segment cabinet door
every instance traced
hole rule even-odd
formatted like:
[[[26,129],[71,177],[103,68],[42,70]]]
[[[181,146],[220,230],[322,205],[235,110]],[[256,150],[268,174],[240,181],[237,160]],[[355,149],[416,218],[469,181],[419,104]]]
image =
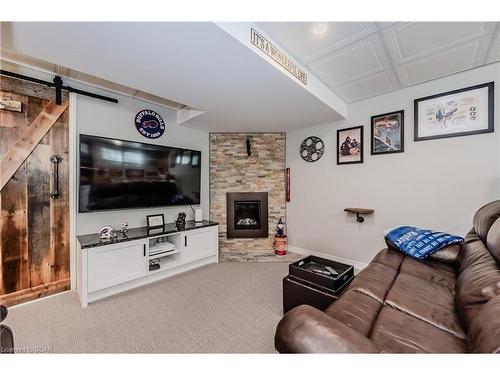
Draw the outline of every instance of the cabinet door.
[[[103,246],[88,250],[88,291],[92,292],[117,285],[132,280],[145,276],[147,272],[147,258],[145,255],[145,241],[136,241],[127,243]]]
[[[201,230],[182,232],[184,244],[183,242],[184,247],[182,252],[183,256],[183,260],[191,261],[211,256],[216,255],[217,251],[217,231],[211,228],[206,230],[201,229]]]

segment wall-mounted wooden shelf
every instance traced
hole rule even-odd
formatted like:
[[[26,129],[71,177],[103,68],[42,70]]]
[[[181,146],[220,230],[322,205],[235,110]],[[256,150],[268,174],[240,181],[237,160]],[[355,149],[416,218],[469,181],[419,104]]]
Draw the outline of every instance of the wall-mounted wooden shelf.
[[[344,211],[350,213],[355,213],[356,215],[356,219],[359,223],[363,223],[365,218],[360,215],[374,214],[374,209],[366,208],[345,208]]]

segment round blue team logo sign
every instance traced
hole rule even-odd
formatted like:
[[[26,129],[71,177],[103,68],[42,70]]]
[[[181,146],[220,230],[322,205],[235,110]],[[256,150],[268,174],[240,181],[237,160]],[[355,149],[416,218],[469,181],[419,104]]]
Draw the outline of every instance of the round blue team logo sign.
[[[158,138],[164,133],[165,129],[165,123],[161,115],[156,112],[152,110],[141,110],[135,117],[135,124],[136,128],[140,134],[147,138],[154,139]]]

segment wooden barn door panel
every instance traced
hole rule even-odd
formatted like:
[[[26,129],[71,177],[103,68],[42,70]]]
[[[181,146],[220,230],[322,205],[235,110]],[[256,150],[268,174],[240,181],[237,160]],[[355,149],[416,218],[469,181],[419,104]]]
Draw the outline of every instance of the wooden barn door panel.
[[[55,282],[61,280],[67,279],[69,284],[70,273],[69,228],[70,219],[69,214],[69,163],[69,111],[67,110],[60,117],[49,133],[50,137],[51,155],[60,155],[63,159],[59,171],[59,188],[63,198],[62,199],[52,200],[50,215],[50,220],[51,226],[50,231],[51,245],[51,270],[50,281]]]
[[[8,181],[0,193],[0,303],[8,306],[68,289],[70,284],[69,265],[69,158],[68,109],[62,113],[54,115],[50,129],[36,145],[22,163],[20,167]],[[22,102],[22,113],[0,110],[0,161],[16,144],[21,146],[29,143],[21,137],[28,138],[34,129],[29,128],[45,109],[54,107],[53,99],[55,95],[52,89],[6,77],[0,77],[0,96]],[[50,198],[53,176],[52,164],[50,160],[50,155],[61,155],[63,160],[59,168],[61,198],[56,200]],[[47,124],[48,117],[44,115],[42,119]],[[65,94],[62,100],[67,102],[68,98]],[[27,153],[25,147],[20,151]]]
[[[46,163],[50,156],[50,145],[43,144],[39,144],[28,158],[26,162],[28,179],[27,183],[28,197],[28,248],[30,271],[30,287],[36,286],[42,284],[46,284],[50,282],[50,267],[51,263],[50,254],[50,182],[51,172],[50,163]]]
[[[0,294],[6,294],[15,291],[25,289],[30,287],[29,277],[28,254],[27,229],[27,192],[26,185],[27,179],[25,166],[21,166],[16,173],[6,186],[2,189],[0,198],[1,212],[1,232],[0,245],[2,266],[1,273]]]

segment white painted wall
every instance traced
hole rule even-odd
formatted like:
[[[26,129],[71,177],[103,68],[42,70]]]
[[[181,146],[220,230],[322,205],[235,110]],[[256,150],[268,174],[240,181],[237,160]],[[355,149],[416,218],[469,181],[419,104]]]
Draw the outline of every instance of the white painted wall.
[[[201,169],[201,204],[192,208],[202,207],[203,211],[203,218],[208,220],[209,200],[209,160],[208,156],[209,144],[208,131],[197,130],[178,125],[177,112],[164,107],[110,92],[63,77],[65,85],[118,99],[118,104],[111,103],[80,95],[71,95],[75,100],[70,100],[70,120],[75,129],[71,140],[71,145],[78,155],[79,140],[79,134],[84,134],[108,137],[127,140],[198,150],[202,152]],[[146,226],[146,216],[150,214],[164,213],[166,222],[174,222],[178,213],[182,211],[186,213],[188,219],[194,219],[194,214],[189,206],[178,206],[167,208],[157,208],[133,210],[121,210],[93,213],[78,213],[78,201],[75,193],[71,200],[72,210],[72,220],[74,214],[76,224],[75,235],[95,233],[104,225],[111,225],[118,229],[123,221],[128,221],[129,227]],[[140,135],[135,128],[134,121],[135,116],[141,109],[152,109],[161,114],[166,123],[165,133],[158,139],[150,140]],[[18,73],[49,81],[53,79],[53,74],[20,65],[14,71]],[[77,177],[71,179],[70,184],[77,192],[78,186],[79,162],[75,154],[75,160],[70,169]]]
[[[199,150],[202,154],[201,185],[201,206],[204,218],[208,218],[209,194],[208,149],[209,145],[208,132],[191,129],[177,125],[177,113],[169,109],[124,96],[102,92],[103,95],[115,97],[119,100],[118,104],[110,103],[83,96],[77,95],[75,108],[77,132],[75,141],[77,146],[79,134],[85,134],[108,137],[126,140]],[[78,213],[76,219],[76,231],[77,235],[97,232],[102,225],[111,225],[118,229],[122,221],[127,221],[130,227],[146,226],[146,215],[164,213],[166,222],[173,222],[179,212],[184,211],[189,219],[194,219],[194,214],[189,206],[175,206],[177,207],[110,211],[93,213]],[[159,139],[150,140],[139,134],[134,125],[134,117],[141,109],[152,109],[161,114],[167,124],[165,132]],[[86,88],[90,91],[99,93],[100,91],[94,88]],[[75,166],[78,174],[78,161]]]
[[[287,133],[287,166],[291,168],[291,201],[287,207],[287,227],[290,246],[321,252],[360,262],[369,262],[378,251],[384,247],[383,230],[397,225],[406,224],[450,232],[463,235],[470,229],[474,212],[483,204],[500,198],[500,157],[499,153],[500,83],[500,63],[483,67],[354,103],[348,106],[348,115],[346,120]],[[413,142],[413,99],[491,81],[495,81],[495,133],[418,142]],[[370,116],[402,109],[405,111],[405,153],[370,156]],[[342,128],[364,124],[364,164],[336,165],[336,130]],[[326,148],[322,159],[314,163],[306,163],[299,155],[299,146],[303,139],[311,135],[317,135],[325,141]],[[344,207],[366,207],[375,209],[374,215],[367,216],[364,224],[357,224],[354,215],[343,213]]]

